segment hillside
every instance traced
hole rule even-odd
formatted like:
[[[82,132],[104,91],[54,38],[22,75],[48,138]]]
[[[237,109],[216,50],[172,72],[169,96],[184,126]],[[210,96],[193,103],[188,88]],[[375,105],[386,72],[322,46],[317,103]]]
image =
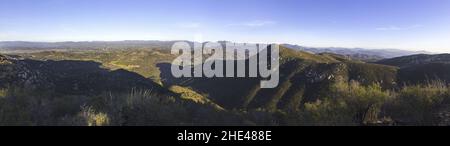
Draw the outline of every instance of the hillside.
[[[423,54],[419,54],[417,55],[413,55],[387,59],[382,60],[375,62],[379,64],[392,65],[390,66],[407,67],[416,65],[420,65],[432,63],[442,63],[446,64],[450,63],[450,54],[441,54],[431,55]]]
[[[400,67],[398,76],[400,81],[403,82],[412,84],[417,83],[421,83],[426,82],[432,80],[442,80],[446,82],[450,81],[450,75],[448,74],[450,70],[450,54],[441,54],[433,55],[419,54],[421,55],[416,55],[400,57],[396,58],[382,60],[377,62],[376,63],[394,66]]]
[[[282,47],[280,51],[281,64],[280,69],[280,83],[278,87],[274,89],[260,89],[259,84],[260,79],[256,78],[215,78],[211,79],[207,78],[186,78],[178,79],[170,76],[170,64],[159,64],[164,85],[179,85],[188,86],[197,91],[209,95],[212,100],[228,109],[256,109],[261,108],[273,110],[283,109],[294,110],[298,110],[301,104],[307,102],[316,100],[324,97],[329,91],[331,86],[337,82],[347,82],[354,80],[367,85],[374,83],[380,83],[386,88],[392,88],[396,81],[396,68],[382,65],[370,64],[358,61],[353,61],[340,55],[328,54],[321,54],[317,55],[305,52],[292,50],[288,48]]]

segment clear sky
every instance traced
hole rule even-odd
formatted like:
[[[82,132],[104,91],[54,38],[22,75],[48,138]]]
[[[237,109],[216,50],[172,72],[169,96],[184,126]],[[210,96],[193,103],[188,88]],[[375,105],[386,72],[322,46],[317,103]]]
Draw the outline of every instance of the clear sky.
[[[225,40],[241,42],[259,42],[292,43],[306,46],[327,47],[355,47],[378,48],[393,48],[442,52],[450,52],[450,0],[0,0],[0,41],[20,40],[27,41],[82,41],[105,40],[181,40],[210,41]]]

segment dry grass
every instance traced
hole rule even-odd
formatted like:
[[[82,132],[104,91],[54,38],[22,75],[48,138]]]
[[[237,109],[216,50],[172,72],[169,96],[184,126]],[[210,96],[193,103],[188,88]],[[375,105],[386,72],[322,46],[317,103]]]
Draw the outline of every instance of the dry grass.
[[[0,97],[6,97],[8,92],[8,89],[0,89]]]

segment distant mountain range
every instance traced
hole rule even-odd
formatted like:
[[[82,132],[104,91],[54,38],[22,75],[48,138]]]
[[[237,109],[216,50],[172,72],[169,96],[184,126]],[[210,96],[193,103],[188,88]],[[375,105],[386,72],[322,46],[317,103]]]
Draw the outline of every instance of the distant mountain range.
[[[0,52],[7,53],[26,53],[44,51],[52,50],[71,51],[69,50],[80,51],[106,49],[116,49],[139,48],[163,48],[168,49],[175,41],[134,41],[93,41],[71,42],[37,42],[15,41],[6,41],[0,42]]]
[[[388,58],[392,58],[396,57],[412,55],[417,54],[433,54],[432,52],[422,51],[412,51],[396,49],[376,49],[354,48],[348,48],[330,47],[326,48],[308,47],[296,45],[287,44],[283,44],[287,47],[298,50],[305,51],[313,53],[331,53],[343,55],[362,60],[367,61],[371,61],[383,59]]]
[[[31,52],[48,51],[49,49],[56,50],[73,50],[77,51],[84,50],[107,49],[115,49],[138,48],[155,48],[170,49],[171,45],[177,41],[159,41],[155,40],[147,41],[141,41],[132,40],[128,41],[94,41],[72,42],[37,42],[15,41],[6,41],[0,42],[0,52],[5,53],[16,53]],[[288,44],[282,44],[285,46],[292,49],[304,51],[316,54],[321,53],[330,53],[343,55],[354,59],[366,61],[377,61],[382,59],[419,54],[433,54],[432,52],[420,51],[411,51],[395,49],[375,49],[353,48],[338,48],[334,47],[322,48],[307,47],[303,46]],[[224,41],[219,42],[224,44]]]

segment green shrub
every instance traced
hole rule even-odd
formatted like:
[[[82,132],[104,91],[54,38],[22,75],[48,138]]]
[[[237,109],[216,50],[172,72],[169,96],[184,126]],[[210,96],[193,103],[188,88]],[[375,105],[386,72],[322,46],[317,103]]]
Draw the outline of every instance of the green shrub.
[[[354,125],[358,124],[354,122],[353,119],[352,110],[351,112],[346,102],[329,99],[324,99],[326,100],[319,100],[315,102],[309,103],[305,103],[304,105],[304,109],[302,112],[302,119],[303,117],[302,125]]]
[[[449,89],[446,84],[440,81],[434,81],[425,85],[421,85],[407,86],[403,87],[398,93],[394,101],[390,104],[389,109],[389,114],[401,124],[410,125],[434,125],[436,122],[433,115],[436,111],[443,103],[445,99],[449,99]]]
[[[338,82],[332,86],[328,98],[314,102],[304,104],[304,108],[302,112],[303,122],[308,125],[362,125],[380,122],[379,116],[381,111],[382,106],[392,98],[392,93],[388,91],[383,91],[380,84],[375,83],[368,86],[363,86],[355,81],[348,82]]]
[[[383,91],[381,86],[377,83],[367,86],[361,86],[358,82],[352,81],[348,85],[338,86],[333,94],[336,98],[342,100],[347,104],[350,109],[351,113],[354,117],[354,121],[362,124],[378,122],[378,115],[383,104],[385,104],[388,100],[392,99],[392,94],[388,91]]]

